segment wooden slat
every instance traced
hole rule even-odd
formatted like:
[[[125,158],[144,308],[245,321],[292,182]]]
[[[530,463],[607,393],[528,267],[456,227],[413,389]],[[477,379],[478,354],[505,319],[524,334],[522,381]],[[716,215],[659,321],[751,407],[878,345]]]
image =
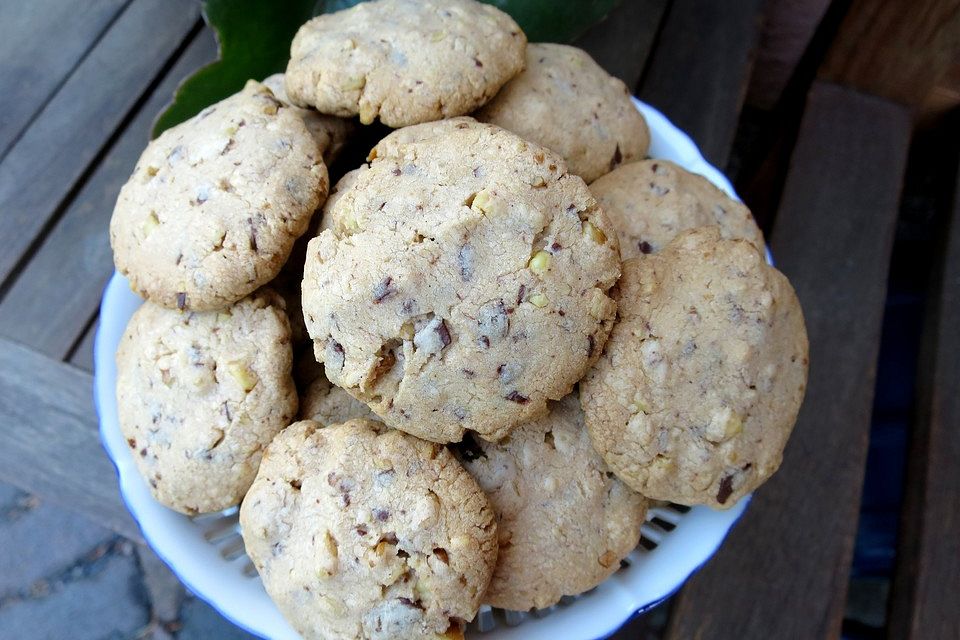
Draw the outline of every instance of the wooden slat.
[[[154,78],[162,65],[178,47],[198,20],[198,5],[188,0],[137,0],[126,9],[26,130],[0,164],[0,264],[0,282],[4,281],[57,210],[58,205],[79,180],[88,166]]]
[[[960,0],[854,0],[831,47],[831,52],[820,71],[823,79],[848,86],[907,105],[917,105],[926,99],[937,82],[960,57]]]
[[[818,81],[810,93],[772,239],[772,251],[779,268],[791,279],[804,309],[811,346],[809,383],[806,398],[779,472],[759,490],[744,517],[712,561],[680,592],[669,629],[670,638],[835,638],[839,636],[861,496],[889,260],[911,130],[907,108]]]
[[[802,58],[830,4],[831,0],[774,0],[766,3],[763,27],[746,98],[746,103],[769,111],[776,106]]]
[[[130,174],[136,161],[146,144],[154,117],[170,99],[177,84],[192,71],[216,58],[217,48],[212,32],[204,29],[196,37],[110,149],[14,282],[0,302],[0,333],[57,359],[66,357],[87,326],[97,309],[103,288],[114,268],[107,230],[117,193]],[[60,311],[51,314],[52,301]]]
[[[57,362],[17,344],[0,339],[0,477],[4,481],[90,517],[95,521],[131,539],[141,540],[140,532],[119,496],[115,469],[101,447],[92,400],[90,375],[64,363]]]
[[[743,0],[736,2],[718,2],[714,0],[675,0],[671,5],[639,93],[640,98],[656,107],[695,140],[708,160],[721,168],[725,166],[732,144],[750,72],[751,55],[758,41],[762,0]]]
[[[69,356],[69,362],[73,365],[85,371],[90,372],[94,372],[93,354],[96,332],[98,328],[98,322],[94,320],[85,331],[82,337]]]
[[[81,58],[129,0],[91,0],[79,3],[68,0],[33,0],[29,2],[0,2],[0,59],[4,62],[0,76],[0,159],[4,155],[11,143],[48,99]]]
[[[955,195],[955,205],[949,228],[942,271],[928,308],[918,387],[918,410],[911,438],[901,530],[888,633],[890,639],[960,638],[960,608],[957,603],[960,592],[960,427],[960,264],[960,190],[958,186]]]
[[[662,21],[668,3],[667,0],[630,0],[621,4],[608,15],[606,19],[583,34],[573,45],[584,49],[603,67],[611,74],[623,80],[632,91],[638,84]]]

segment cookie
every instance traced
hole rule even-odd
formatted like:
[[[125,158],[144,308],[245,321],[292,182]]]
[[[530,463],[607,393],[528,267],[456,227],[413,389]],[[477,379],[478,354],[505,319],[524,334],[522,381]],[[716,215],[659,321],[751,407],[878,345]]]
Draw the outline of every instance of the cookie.
[[[612,470],[627,484],[648,498],[679,503],[729,507],[776,472],[803,398],[807,375],[807,336],[798,300],[784,274],[767,265],[757,248],[743,240],[723,240],[718,227],[701,227],[680,233],[661,253],[626,260],[616,293],[619,318],[601,359],[580,384],[580,396],[592,442]]]
[[[550,43],[532,43],[526,49],[526,69],[513,79],[488,103],[474,115],[478,120],[493,123],[556,151],[566,160],[570,171],[589,183],[612,170],[622,163],[629,163],[646,157],[650,142],[650,134],[644,119],[632,102],[628,88],[622,81],[611,76],[584,51],[576,47]]]
[[[804,395],[807,373],[808,343],[801,309],[792,287],[781,273],[766,264],[758,250],[747,241],[723,239],[717,227],[703,227],[681,233],[658,254],[626,260],[618,287],[619,318],[601,359],[580,384],[581,400],[593,444],[619,478],[646,497],[688,505],[703,504],[725,509],[759,486],[777,470]]]
[[[495,520],[488,499],[447,449],[364,420],[324,428],[318,423],[306,420],[290,426],[269,446],[256,479],[241,507],[240,520],[246,550],[263,579],[263,586],[293,627],[305,638],[386,640],[396,638],[463,638],[464,624],[474,618],[494,567],[497,552]]]
[[[373,149],[370,164],[346,176],[324,210],[330,226],[309,243],[303,288],[304,316],[319,361],[324,362],[328,379],[365,402],[390,426],[436,442],[456,442],[468,428],[489,441],[504,437],[513,426],[544,413],[547,400],[563,398],[600,353],[615,314],[615,304],[606,293],[619,275],[620,263],[615,234],[580,177],[569,174],[561,157],[495,126],[459,118],[405,128],[391,134]]]
[[[312,420],[325,425],[340,424],[352,419],[363,418],[379,422],[378,418],[365,404],[354,398],[344,390],[331,384],[322,374],[312,382],[300,399],[300,415],[302,420]]]
[[[596,586],[620,568],[620,561],[638,545],[647,501],[613,476],[591,444],[575,393],[551,405],[548,415],[520,426],[498,444],[477,441],[468,435],[462,443],[453,446],[455,453],[490,499],[496,514],[499,544],[498,562],[484,602],[496,607],[521,611],[552,606],[566,595],[577,595]]]
[[[355,120],[322,114],[314,110],[294,107],[286,93],[284,74],[277,73],[263,79],[263,85],[270,89],[276,98],[288,106],[301,117],[308,130],[317,143],[324,161],[328,167],[335,161],[351,136],[356,130],[357,126]]]
[[[622,166],[593,182],[590,189],[618,231],[622,256],[626,259],[659,251],[684,229],[713,225],[719,227],[722,237],[744,239],[763,251],[764,239],[748,208],[740,202],[731,198],[705,178],[690,172],[669,161],[658,159],[651,159]]]
[[[303,233],[327,191],[327,171],[316,142],[294,110],[281,104],[266,87],[251,81],[243,91],[208,108],[193,118],[170,129],[148,145],[128,182],[121,188],[109,229],[117,269],[129,279],[132,288],[146,299],[166,307],[193,311],[222,309],[274,278],[286,260],[297,237]]]
[[[286,74],[286,88],[291,99],[298,105],[315,107],[322,113],[346,117],[358,115],[364,125],[378,119],[387,126],[399,127],[466,114],[488,101],[503,85],[523,68],[526,38],[516,23],[506,14],[492,6],[469,0],[378,0],[314,18],[302,26],[294,38]]]
[[[119,423],[141,475],[148,481],[153,496],[164,505],[188,515],[217,511],[238,504],[255,477],[263,449],[296,415],[297,397],[291,373],[290,330],[279,297],[267,292],[260,292],[238,302],[221,312],[178,312],[146,302],[131,317],[117,352],[117,402]]]

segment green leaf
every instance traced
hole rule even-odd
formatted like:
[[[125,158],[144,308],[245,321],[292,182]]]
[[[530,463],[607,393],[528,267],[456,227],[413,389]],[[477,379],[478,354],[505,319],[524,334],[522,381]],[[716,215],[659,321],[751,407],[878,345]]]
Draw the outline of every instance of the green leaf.
[[[179,86],[172,102],[155,121],[152,133],[154,138],[166,129],[190,118],[206,107],[241,90],[248,79],[261,79],[273,73],[283,71],[289,58],[290,43],[298,28],[312,16],[318,0],[204,0],[203,12],[206,22],[214,29],[219,43],[220,60],[198,70]]]
[[[623,0],[480,0],[493,5],[512,16],[518,23],[530,42],[570,42],[583,33],[591,26],[609,14]],[[333,12],[354,6],[367,0],[328,0],[324,4],[324,12]]]
[[[606,17],[622,0],[481,0],[497,7],[510,15],[520,26],[530,42],[553,42],[566,43],[574,40],[591,26]]]
[[[203,7],[204,19],[215,31],[220,47],[220,60],[198,70],[178,87],[172,103],[156,120],[152,133],[155,137],[168,128],[190,118],[206,107],[239,91],[248,79],[259,79],[284,70],[289,56],[290,43],[298,28],[312,16],[322,12],[328,13],[351,7],[365,0],[204,0]],[[570,42],[605,16],[623,0],[481,0],[499,8],[512,16],[519,24],[531,42]]]

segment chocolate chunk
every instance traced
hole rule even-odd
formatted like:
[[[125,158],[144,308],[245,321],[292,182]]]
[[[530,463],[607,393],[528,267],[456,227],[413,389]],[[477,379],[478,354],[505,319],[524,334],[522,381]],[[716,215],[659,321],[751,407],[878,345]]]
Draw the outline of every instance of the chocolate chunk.
[[[588,344],[587,353],[588,359],[592,357],[595,349],[595,339],[592,334],[588,336]]]
[[[505,398],[510,401],[523,405],[527,404],[530,401],[529,398],[521,394],[514,390],[509,393]]]
[[[478,335],[488,338],[490,342],[495,342],[505,337],[509,331],[509,319],[502,300],[489,303],[480,308],[477,316],[478,330]]]
[[[620,149],[619,144],[617,144],[613,155],[610,162],[610,169],[611,171],[617,167],[622,161],[622,154]]]
[[[561,245],[557,242],[553,242],[550,246],[550,250],[552,253],[556,253],[558,251],[562,249],[562,245]]]
[[[452,340],[451,335],[447,326],[442,318],[435,317],[428,322],[420,325],[415,334],[413,339],[415,347],[419,350],[423,350],[429,353],[439,353],[443,349],[450,344]]]
[[[649,254],[653,252],[653,247],[646,241],[639,241],[638,246],[639,250],[644,254]]]
[[[490,339],[485,336],[481,336],[478,340],[478,344],[483,348],[485,349],[489,348],[490,344]]]
[[[186,305],[186,301],[187,297],[185,292],[178,292],[176,297],[177,307],[181,311],[185,309]]]
[[[517,299],[516,305],[520,305],[524,298],[526,292],[526,288],[524,284],[521,284],[518,290]]]
[[[372,511],[375,518],[380,522],[386,522],[390,519],[390,514],[389,510],[385,509],[381,509],[377,508]]]
[[[457,258],[457,262],[461,279],[466,282],[472,279],[475,269],[475,251],[471,244],[465,244],[460,247]]]
[[[732,475],[727,475],[720,482],[717,498],[718,503],[725,504],[731,495],[733,491],[732,483],[733,477]]]
[[[392,174],[395,176],[400,176],[402,172],[400,168],[395,168],[392,170]]]
[[[330,339],[326,345],[325,363],[331,366],[332,369],[340,370],[344,367],[345,353],[342,345],[334,340]]]
[[[136,449],[136,440],[132,438],[128,438],[127,441],[128,446],[132,449]]]
[[[425,609],[419,601],[414,601],[408,598],[404,597],[400,597],[396,599],[403,604],[403,605],[422,610]]]
[[[373,289],[373,300],[375,304],[378,304],[387,298],[396,293],[396,288],[392,286],[392,276],[385,276]]]

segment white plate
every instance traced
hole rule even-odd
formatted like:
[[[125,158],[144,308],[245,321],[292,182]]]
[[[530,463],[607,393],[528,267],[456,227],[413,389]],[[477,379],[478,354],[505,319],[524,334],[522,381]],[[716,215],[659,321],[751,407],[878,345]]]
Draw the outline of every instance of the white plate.
[[[149,544],[191,590],[240,627],[270,640],[294,640],[298,637],[263,590],[245,554],[238,533],[236,510],[192,519],[165,508],[152,498],[146,483],[138,473],[130,449],[126,445],[118,425],[115,394],[116,370],[114,355],[129,318],[141,302],[121,275],[114,273],[104,293],[95,345],[95,398],[100,421],[101,438],[118,471],[121,494]],[[533,615],[484,610],[467,635],[492,640],[522,639],[527,640],[591,640],[611,634],[636,612],[648,609],[669,596],[716,551],[727,533],[746,507],[748,497],[724,512],[698,506],[687,511],[671,508],[653,508],[643,529],[643,544],[630,555],[624,567],[593,591]],[[688,170],[701,174],[735,198],[732,186],[719,171],[707,163],[691,139],[654,108],[635,100],[636,106],[644,114],[651,132],[650,156],[672,160]]]

